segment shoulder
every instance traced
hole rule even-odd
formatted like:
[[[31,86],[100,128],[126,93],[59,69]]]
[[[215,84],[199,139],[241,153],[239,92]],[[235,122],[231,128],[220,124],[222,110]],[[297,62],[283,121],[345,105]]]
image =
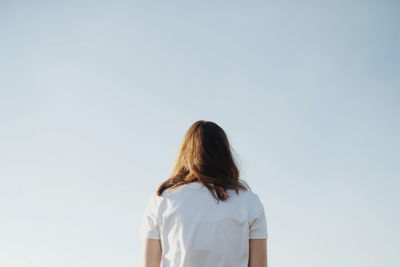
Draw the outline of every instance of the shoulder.
[[[259,201],[260,199],[258,194],[252,191],[246,190],[240,190],[239,193],[239,197],[240,197],[247,202],[253,203]],[[233,189],[231,192],[235,195],[236,195],[236,193]]]
[[[157,195],[157,190],[153,190],[152,194],[151,192],[151,197],[152,201],[153,201],[157,204],[159,204],[165,197],[165,193],[167,192],[163,192],[163,194],[159,195]]]
[[[249,191],[248,194],[248,200],[253,203],[256,202],[261,202],[259,195],[257,193]]]
[[[263,212],[264,212],[264,206],[259,195],[259,194],[256,193],[251,191],[240,191],[240,194],[242,194],[242,197],[246,207],[249,212],[250,216],[254,216]]]
[[[147,206],[148,208],[152,209],[156,209],[159,205],[163,198],[162,196],[158,196],[156,190],[153,190],[148,197]]]
[[[260,198],[258,194],[252,191],[246,190],[240,190],[238,195],[235,190],[229,190],[229,196],[236,200],[234,201],[238,201],[248,209],[258,208],[258,206],[262,205]]]

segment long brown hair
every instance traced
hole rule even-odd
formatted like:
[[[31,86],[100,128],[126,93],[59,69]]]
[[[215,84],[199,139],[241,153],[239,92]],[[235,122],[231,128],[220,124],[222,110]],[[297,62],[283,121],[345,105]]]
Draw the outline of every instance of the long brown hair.
[[[206,186],[213,196],[218,201],[228,199],[227,189],[234,189],[238,195],[240,190],[251,190],[249,186],[243,180],[239,179],[240,174],[231,150],[231,146],[223,129],[215,123],[210,121],[200,120],[190,126],[184,137],[177,154],[175,160],[170,177],[160,185],[157,191],[157,195],[160,196],[164,190],[169,188],[174,189],[182,185],[194,182],[198,182]]]

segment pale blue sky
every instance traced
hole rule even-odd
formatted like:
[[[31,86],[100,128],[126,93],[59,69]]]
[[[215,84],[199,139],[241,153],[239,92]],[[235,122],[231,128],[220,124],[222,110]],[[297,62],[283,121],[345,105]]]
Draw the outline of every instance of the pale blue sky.
[[[0,6],[0,121],[0,267],[11,266],[37,267],[140,266],[139,228],[145,205],[151,193],[169,174],[175,153],[187,128],[198,119],[212,120],[224,128],[237,154],[244,179],[260,197],[266,209],[269,231],[269,262],[272,267],[352,267],[399,266],[400,150],[399,134],[400,4],[396,1],[221,1],[139,1],[1,1]]]

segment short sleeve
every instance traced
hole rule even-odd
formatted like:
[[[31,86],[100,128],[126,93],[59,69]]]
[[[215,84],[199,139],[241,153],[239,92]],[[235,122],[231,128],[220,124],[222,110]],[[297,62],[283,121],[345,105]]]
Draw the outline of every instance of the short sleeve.
[[[249,239],[267,239],[268,237],[267,223],[266,218],[264,206],[257,195],[254,195],[253,202],[251,206],[250,218],[249,223]]]
[[[157,205],[155,191],[151,196],[147,203],[142,221],[141,228],[141,236],[145,238],[156,239],[160,239],[160,235],[159,226],[157,218]]]

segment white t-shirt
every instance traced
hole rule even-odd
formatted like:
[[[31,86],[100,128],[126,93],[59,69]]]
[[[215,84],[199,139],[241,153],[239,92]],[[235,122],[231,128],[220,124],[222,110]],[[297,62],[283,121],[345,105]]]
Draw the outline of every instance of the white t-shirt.
[[[190,183],[170,191],[164,191],[162,196],[158,196],[153,192],[145,210],[141,228],[142,237],[160,240],[162,251],[161,267],[248,267],[249,239],[264,239],[268,238],[266,218],[264,207],[256,193],[250,191],[240,190],[238,196],[233,189],[227,190],[229,197],[227,201],[220,201],[219,205],[206,187],[200,183]]]

